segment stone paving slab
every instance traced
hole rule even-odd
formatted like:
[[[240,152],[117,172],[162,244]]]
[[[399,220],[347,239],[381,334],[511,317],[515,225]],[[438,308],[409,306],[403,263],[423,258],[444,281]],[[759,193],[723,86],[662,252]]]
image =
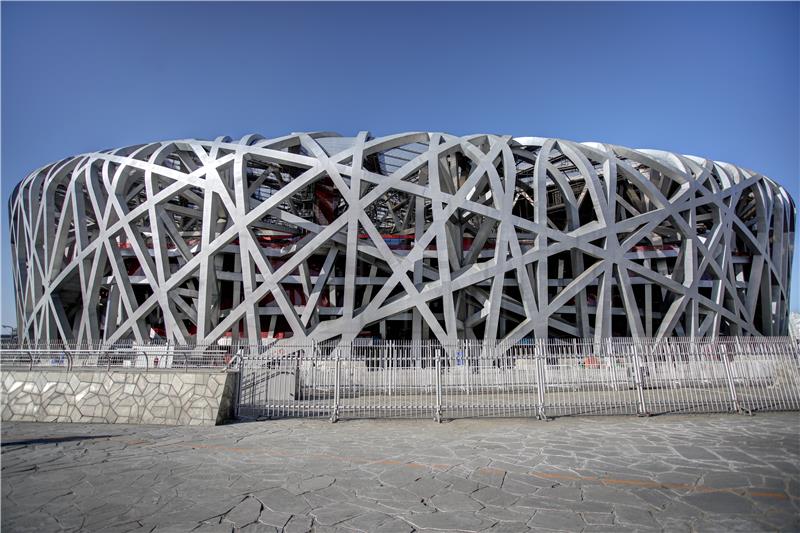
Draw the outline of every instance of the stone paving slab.
[[[534,419],[491,419],[459,420],[441,424],[418,420],[360,420],[335,423],[298,419],[240,423],[214,427],[175,427],[4,422],[2,426],[2,531],[284,532],[545,531],[746,531],[800,531],[800,412],[754,416],[715,415],[638,418],[565,418],[543,423]]]

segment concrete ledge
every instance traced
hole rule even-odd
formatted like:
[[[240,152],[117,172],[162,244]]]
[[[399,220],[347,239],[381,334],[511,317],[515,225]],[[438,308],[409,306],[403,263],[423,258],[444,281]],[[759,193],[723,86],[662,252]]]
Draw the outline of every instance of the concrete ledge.
[[[99,371],[30,370],[4,369],[0,385],[3,421],[65,422],[182,425],[216,425],[231,417],[234,406],[237,374],[233,372],[205,371],[127,371],[123,370]]]

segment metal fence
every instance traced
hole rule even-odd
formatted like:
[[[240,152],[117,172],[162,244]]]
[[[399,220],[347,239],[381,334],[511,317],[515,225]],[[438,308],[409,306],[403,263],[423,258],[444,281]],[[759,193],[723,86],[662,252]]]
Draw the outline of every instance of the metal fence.
[[[217,345],[180,345],[150,342],[146,343],[120,342],[112,344],[70,343],[51,342],[38,344],[0,344],[0,364],[7,367],[40,368],[60,368],[65,370],[118,369],[140,370],[201,369],[234,369],[238,363],[235,350],[239,347]]]
[[[365,418],[404,417],[432,419],[491,416],[559,416],[577,414],[623,414],[696,413],[800,409],[800,343],[787,337],[707,339],[676,338],[665,339],[533,340],[514,344],[462,341],[454,343],[358,340],[352,343],[279,341],[257,345],[235,343],[191,346],[127,343],[108,346],[64,344],[0,346],[0,360],[4,366],[59,367],[66,369],[119,368],[144,371],[178,369],[221,369],[239,372],[238,415],[245,417],[294,417]]]
[[[514,344],[463,341],[447,345],[435,342],[357,342],[349,344],[282,344],[241,357],[239,411],[240,415],[273,417],[322,416],[333,419],[383,417],[449,418],[491,416],[560,416],[574,414],[634,414],[685,413],[800,409],[800,344],[788,338],[730,338],[714,340],[675,338],[658,340],[617,338],[604,340],[539,340]]]

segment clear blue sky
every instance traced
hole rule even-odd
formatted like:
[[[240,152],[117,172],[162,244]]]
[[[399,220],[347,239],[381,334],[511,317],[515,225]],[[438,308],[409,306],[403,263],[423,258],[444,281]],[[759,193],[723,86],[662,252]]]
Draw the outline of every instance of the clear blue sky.
[[[800,4],[693,3],[541,4],[372,4],[58,3],[1,3],[2,14],[2,324],[15,324],[9,249],[7,199],[16,183],[33,169],[69,155],[154,140],[259,133],[270,137],[301,130],[331,130],[350,135],[365,128],[377,135],[409,130],[434,130],[462,134],[479,132],[560,137],[580,141],[592,140],[706,156],[752,168],[778,180],[800,200],[800,82]],[[800,260],[795,259],[792,309],[800,310]]]

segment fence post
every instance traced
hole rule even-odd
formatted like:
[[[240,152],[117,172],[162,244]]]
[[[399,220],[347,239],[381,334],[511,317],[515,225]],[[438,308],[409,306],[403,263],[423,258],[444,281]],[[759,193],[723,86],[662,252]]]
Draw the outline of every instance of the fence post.
[[[442,420],[442,398],[441,375],[441,365],[440,350],[436,349],[435,352],[435,384],[436,390],[435,421],[440,424]]]
[[[721,350],[729,391],[731,401],[734,412],[741,413],[743,412],[739,403],[735,387],[732,370],[727,350]],[[739,340],[737,337],[736,342],[737,349],[733,352],[739,353]]]
[[[233,408],[233,418],[238,420],[240,412],[240,405],[242,390],[242,385],[244,369],[243,350],[240,342],[237,357],[236,367],[234,370],[236,375],[235,388],[235,394]]]
[[[340,349],[337,348],[334,363],[334,370],[335,374],[334,379],[334,401],[330,419],[331,424],[338,421],[340,396],[340,366],[341,364]]]
[[[643,367],[641,359],[641,354],[638,348],[640,342],[638,338],[634,338],[632,343],[633,353],[634,375],[634,380],[637,392],[638,400],[638,416],[649,416],[643,392]]]
[[[545,367],[546,361],[544,339],[536,338],[535,341],[536,373],[538,402],[537,411],[537,419],[542,420],[548,420],[545,411],[545,390],[546,386],[545,373]]]

